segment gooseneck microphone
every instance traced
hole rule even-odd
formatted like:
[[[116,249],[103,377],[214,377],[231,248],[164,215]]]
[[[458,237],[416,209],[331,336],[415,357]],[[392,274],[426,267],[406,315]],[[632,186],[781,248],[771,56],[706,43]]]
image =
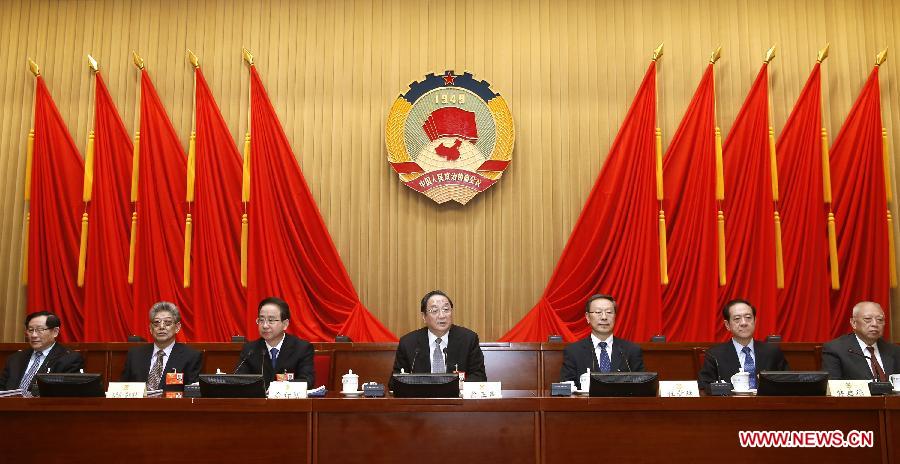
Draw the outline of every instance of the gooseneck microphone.
[[[872,374],[872,381],[877,382],[879,381],[872,368],[871,363],[871,357],[860,352],[855,351],[851,348],[848,348],[848,352],[855,355],[862,357],[866,359],[869,365],[869,370]]]
[[[632,367],[631,369],[630,363],[628,359],[625,355],[624,351],[621,348],[617,350],[620,356],[625,362],[628,372],[633,372]]]
[[[706,350],[705,356],[713,361],[714,367],[715,369],[716,383],[726,383],[721,377],[719,364],[717,358],[707,351]]]
[[[445,365],[445,373],[449,371],[448,370],[449,366],[447,362],[447,349],[446,347],[442,349]]]
[[[232,373],[232,374],[236,374],[240,369],[253,354],[255,349],[251,349],[246,355],[241,357],[241,360],[237,367],[236,367]]]
[[[415,352],[412,360],[410,373],[414,373],[416,371],[414,371],[416,360],[420,351],[421,350],[417,347],[415,350]]]

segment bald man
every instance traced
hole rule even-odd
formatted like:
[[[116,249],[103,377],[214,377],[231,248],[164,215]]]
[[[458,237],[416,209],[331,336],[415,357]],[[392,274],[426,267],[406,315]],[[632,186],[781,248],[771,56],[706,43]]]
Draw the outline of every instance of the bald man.
[[[884,312],[880,305],[874,302],[865,301],[857,304],[853,307],[850,323],[854,333],[842,336],[825,344],[822,353],[822,369],[828,372],[831,380],[865,380],[888,381],[890,375],[900,373],[900,347],[882,339],[885,325]]]

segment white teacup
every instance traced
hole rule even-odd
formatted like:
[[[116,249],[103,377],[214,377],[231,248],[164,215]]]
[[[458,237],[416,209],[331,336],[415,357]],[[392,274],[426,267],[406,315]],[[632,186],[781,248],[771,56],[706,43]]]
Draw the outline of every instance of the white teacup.
[[[750,390],[750,385],[749,380],[750,374],[747,372],[741,371],[731,376],[731,382],[735,391],[741,392],[745,392]]]
[[[893,374],[891,375],[890,375],[889,379],[892,384],[895,391],[900,391],[900,374]]]
[[[350,371],[342,376],[342,382],[343,392],[357,392],[359,389],[359,376],[353,373],[351,369]]]

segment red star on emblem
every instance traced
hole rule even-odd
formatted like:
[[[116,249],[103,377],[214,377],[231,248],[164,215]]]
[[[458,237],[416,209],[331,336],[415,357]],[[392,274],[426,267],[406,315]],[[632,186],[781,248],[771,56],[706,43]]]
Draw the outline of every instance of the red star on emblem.
[[[453,75],[448,71],[446,75],[443,76],[445,85],[454,85],[454,81],[456,76]]]

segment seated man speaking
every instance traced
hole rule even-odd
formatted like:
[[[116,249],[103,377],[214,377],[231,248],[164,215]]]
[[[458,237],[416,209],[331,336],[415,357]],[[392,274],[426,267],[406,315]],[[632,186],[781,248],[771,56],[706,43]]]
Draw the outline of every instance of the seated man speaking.
[[[290,314],[288,302],[276,297],[264,298],[259,304],[257,323],[260,336],[258,340],[244,344],[235,374],[262,374],[266,385],[275,380],[277,374],[293,374],[293,381],[306,381],[309,389],[315,388],[314,347],[308,342],[285,332],[289,324]]]
[[[753,340],[757,310],[746,300],[734,299],[725,304],[722,311],[725,328],[733,335],[729,341],[712,347],[707,350],[703,366],[698,374],[698,384],[700,388],[708,388],[709,384],[720,379],[729,382],[732,376],[742,370],[750,374],[749,380],[751,389],[757,389],[757,374],[762,371],[782,371],[790,369],[778,345]]]
[[[191,384],[198,381],[202,365],[202,353],[176,341],[176,335],[181,331],[181,315],[174,303],[162,301],[153,305],[149,312],[149,326],[154,342],[129,349],[120,382],[146,382],[148,390],[162,389],[166,383],[165,374],[175,372],[184,373],[183,384]]]
[[[614,298],[609,295],[598,294],[590,297],[585,304],[585,318],[591,329],[591,335],[567,346],[564,350],[560,378],[560,382],[573,381],[579,386],[581,375],[589,369],[593,372],[639,372],[644,370],[642,351],[639,345],[623,339],[613,337],[616,316],[618,308]],[[579,389],[585,389],[589,387],[585,385]]]
[[[402,368],[406,373],[442,373],[465,372],[465,381],[480,382],[487,381],[484,363],[484,357],[480,347],[478,334],[466,328],[453,324],[453,303],[445,293],[439,290],[435,290],[426,294],[421,300],[420,309],[423,321],[426,326],[405,335],[399,340],[392,373],[400,373]]]

